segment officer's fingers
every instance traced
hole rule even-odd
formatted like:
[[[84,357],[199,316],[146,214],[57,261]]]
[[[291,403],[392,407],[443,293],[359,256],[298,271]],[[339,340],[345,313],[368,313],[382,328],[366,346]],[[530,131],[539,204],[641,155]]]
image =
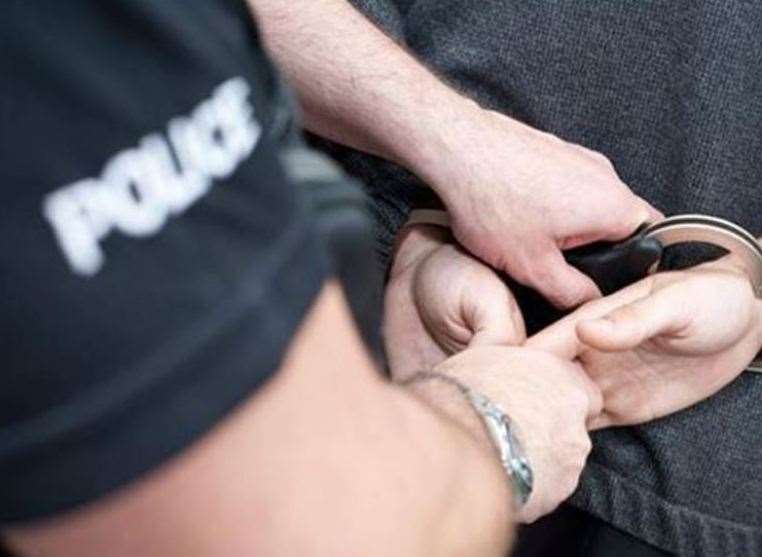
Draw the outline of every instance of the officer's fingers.
[[[587,276],[567,263],[559,249],[554,246],[535,260],[528,262],[528,269],[525,283],[536,290],[555,306],[562,309],[572,308],[590,300],[600,297],[600,291],[593,281]]]
[[[575,321],[571,319],[565,319],[554,324],[530,337],[526,343],[526,347],[544,351],[564,360],[570,361],[578,357],[586,347],[579,341],[575,327]]]
[[[647,222],[650,224],[660,222],[658,221],[664,220],[665,216],[663,213],[648,203],[644,202],[646,206],[648,213],[648,218]]]
[[[663,220],[664,215],[650,204],[644,200],[633,196],[632,202],[627,204],[627,207],[619,210],[612,209],[600,218],[591,221],[587,227],[577,232],[577,236],[584,239],[586,243],[598,241],[606,241],[615,242],[623,240],[631,236],[642,224],[657,222]],[[581,245],[581,241],[566,241],[566,247],[574,247]]]

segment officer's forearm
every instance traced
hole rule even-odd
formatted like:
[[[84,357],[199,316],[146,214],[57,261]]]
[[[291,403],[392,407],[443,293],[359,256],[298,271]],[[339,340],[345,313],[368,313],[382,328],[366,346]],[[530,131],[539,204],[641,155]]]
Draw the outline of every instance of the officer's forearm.
[[[190,557],[213,555],[296,555],[433,556],[479,555],[494,556],[506,555],[512,532],[511,500],[504,472],[479,420],[459,391],[437,381],[405,388],[382,381],[362,346],[337,283],[327,287],[301,326],[277,376],[196,444],[147,476],[106,498],[51,520],[0,532],[20,554],[83,557],[151,555]]]
[[[249,0],[262,30],[268,47],[298,93],[302,103],[308,129],[330,139],[395,161],[415,171],[432,164],[447,133],[474,110],[475,105],[447,86],[392,40],[386,36],[344,0]]]

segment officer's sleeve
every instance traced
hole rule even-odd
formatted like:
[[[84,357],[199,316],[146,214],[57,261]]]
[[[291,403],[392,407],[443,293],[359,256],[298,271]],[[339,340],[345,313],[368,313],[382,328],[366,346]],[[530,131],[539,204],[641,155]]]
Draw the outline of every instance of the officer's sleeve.
[[[332,269],[307,196],[286,177],[272,130],[277,81],[244,11],[233,2],[89,1],[83,2],[11,2],[0,25],[2,92],[0,96],[0,182],[4,198],[0,206],[0,355],[0,522],[8,524],[60,512],[102,496],[153,468],[193,442],[276,373],[293,334]]]

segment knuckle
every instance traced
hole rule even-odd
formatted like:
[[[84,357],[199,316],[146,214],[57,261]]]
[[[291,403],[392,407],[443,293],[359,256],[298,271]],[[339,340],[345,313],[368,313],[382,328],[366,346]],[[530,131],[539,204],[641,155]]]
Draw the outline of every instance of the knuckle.
[[[614,170],[614,165],[612,161],[606,156],[596,151],[592,151],[592,154],[595,160],[602,164],[611,170]]]
[[[623,225],[628,225],[631,227],[636,227],[649,220],[651,212],[649,205],[646,202],[632,194],[632,201],[628,204],[626,215],[623,215]]]
[[[565,477],[564,485],[561,496],[561,501],[565,500],[573,494],[579,485],[580,475],[579,473],[569,475],[566,479]]]
[[[555,284],[559,269],[558,268],[559,263],[554,253],[553,248],[549,247],[535,253],[527,262],[530,272],[532,280],[538,283],[551,283]]]
[[[524,284],[536,283],[547,280],[552,274],[552,266],[547,263],[548,256],[542,251],[535,250],[530,255],[523,250],[512,254],[507,263],[508,270],[513,278]]]
[[[580,450],[582,457],[580,465],[580,468],[583,468],[586,462],[586,460],[592,449],[592,441],[588,435],[585,434],[580,446]]]
[[[591,443],[588,436],[583,434],[575,436],[575,441],[572,450],[572,458],[577,469],[581,470],[588,455],[592,447]]]
[[[646,213],[639,210],[633,210],[627,207],[623,207],[618,211],[613,211],[610,213],[609,226],[611,232],[621,236],[625,236],[635,231],[636,228],[646,220]]]
[[[571,496],[578,486],[580,475],[580,470],[570,469],[564,469],[555,479],[554,488],[546,504],[549,508],[548,513],[556,507]]]
[[[631,322],[638,322],[641,316],[640,313],[641,313],[637,306],[631,305],[627,305],[620,308],[610,315],[609,318],[611,321],[618,322],[628,321]]]
[[[580,303],[584,296],[584,292],[582,289],[575,286],[571,286],[567,285],[563,290],[557,290],[553,293],[551,302],[553,302],[558,306],[564,308],[572,308]]]
[[[583,466],[582,462],[587,455],[586,448],[582,442],[572,441],[574,442],[567,443],[563,451],[563,468],[570,474],[576,474],[580,472]]]
[[[580,475],[585,465],[588,453],[588,448],[585,443],[581,442],[574,445],[574,449],[569,461],[568,471],[569,475],[575,479]]]
[[[581,470],[587,457],[592,449],[592,441],[586,430],[584,419],[580,418],[571,430],[566,433],[565,439],[562,441],[564,461],[577,470]]]

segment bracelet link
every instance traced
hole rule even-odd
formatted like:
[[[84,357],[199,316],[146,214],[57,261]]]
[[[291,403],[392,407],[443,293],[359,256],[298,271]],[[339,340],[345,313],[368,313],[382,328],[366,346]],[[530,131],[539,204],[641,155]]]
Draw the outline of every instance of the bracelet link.
[[[508,477],[514,498],[514,503],[517,509],[523,507],[531,496],[534,484],[534,475],[530,464],[518,439],[513,432],[510,419],[503,409],[482,393],[476,392],[453,377],[442,373],[422,370],[401,384],[408,385],[419,382],[433,380],[443,381],[457,388],[480,418],[498,454],[502,466]]]

